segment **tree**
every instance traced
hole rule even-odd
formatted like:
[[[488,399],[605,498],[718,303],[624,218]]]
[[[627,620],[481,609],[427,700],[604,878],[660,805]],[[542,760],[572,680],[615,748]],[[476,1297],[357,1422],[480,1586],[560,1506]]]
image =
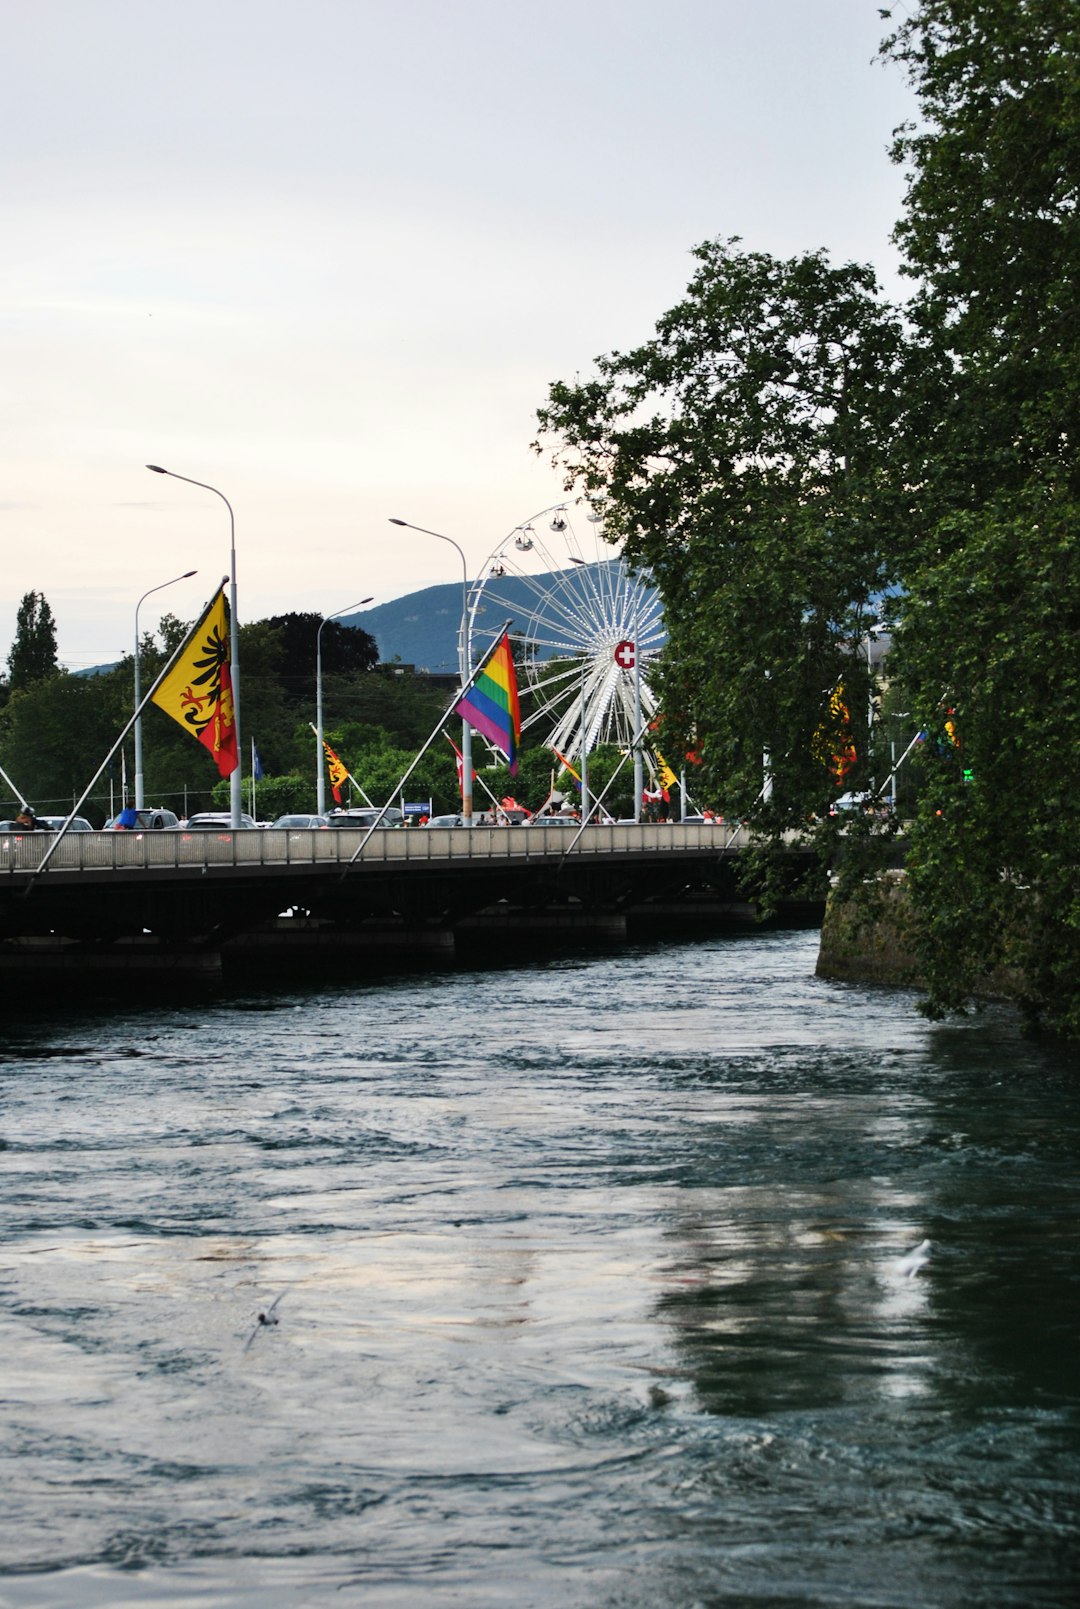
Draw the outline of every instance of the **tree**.
[[[925,0],[883,46],[909,73],[924,121],[898,133],[893,157],[909,167],[905,212],[895,234],[917,287],[909,309],[918,341],[948,383],[946,407],[910,410],[909,480],[918,487],[922,535],[908,568],[897,664],[917,719],[940,740],[925,745],[921,802],[911,830],[909,869],[917,947],[935,1013],[956,1006],[1010,968],[1022,978],[1032,1016],[1080,1035],[1080,928],[1071,822],[1080,787],[1080,335],[1074,305],[1080,262],[1080,15],[1072,0]],[[946,711],[957,742],[940,741]]]
[[[51,609],[43,593],[31,591],[23,595],[17,614],[15,638],[8,656],[9,677],[11,690],[23,689],[58,674],[56,628]]]
[[[278,633],[281,646],[280,678],[290,697],[312,703],[315,698],[317,639],[321,625],[321,656],[324,675],[355,675],[372,670],[377,665],[379,656],[376,641],[365,631],[334,620],[324,621],[322,616],[314,613],[292,613],[269,618],[264,624]]]
[[[597,359],[599,378],[574,385],[555,383],[539,416],[542,437],[553,437],[566,480],[601,503],[608,535],[623,538],[629,562],[650,570],[664,597],[668,645],[658,679],[672,749],[700,753],[703,790],[734,813],[753,811],[779,828],[826,804],[832,785],[813,744],[837,685],[861,674],[853,647],[872,612],[872,599],[897,574],[903,550],[905,492],[885,474],[901,416],[905,342],[900,317],[883,303],[871,269],[852,264],[833,268],[820,251],[784,262],[719,240],[695,248],[699,266],[683,301],[659,320],[655,337],[633,351]]]
[[[660,319],[655,339],[634,351],[599,359],[596,379],[553,387],[539,417],[568,481],[597,501],[632,562],[650,566],[663,594],[670,641],[658,681],[673,741],[696,741],[706,795],[775,829],[820,806],[823,790],[813,755],[856,751],[848,788],[882,776],[866,741],[867,677],[856,650],[882,586],[896,584],[900,627],[893,671],[915,724],[926,732],[909,861],[913,935],[936,1014],[993,985],[1007,967],[1022,975],[1032,1016],[1080,1035],[1080,918],[1068,824],[1080,787],[1080,461],[1080,328],[1074,301],[1080,274],[1080,11],[1073,0],[918,0],[882,48],[912,79],[922,120],[897,132],[893,157],[909,169],[904,212],[895,232],[915,289],[902,314],[882,306],[868,269],[830,268],[820,252],[784,263],[713,242],[696,250],[701,265],[684,302]],[[764,778],[773,799],[753,799]]]

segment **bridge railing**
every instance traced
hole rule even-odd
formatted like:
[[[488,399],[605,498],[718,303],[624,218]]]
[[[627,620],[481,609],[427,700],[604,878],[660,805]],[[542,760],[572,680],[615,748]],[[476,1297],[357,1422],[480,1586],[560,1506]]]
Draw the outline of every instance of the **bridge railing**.
[[[750,840],[747,830],[720,823],[620,823],[587,827],[578,835],[578,825],[375,830],[364,843],[364,831],[339,828],[316,830],[260,829],[234,832],[178,831],[69,833],[56,847],[43,875],[58,872],[114,870],[122,874],[147,869],[208,869],[216,867],[348,866],[356,855],[356,865],[557,860],[567,855],[577,859],[599,856],[715,852],[745,848]],[[35,872],[50,847],[52,837],[39,833],[0,836],[0,875]]]

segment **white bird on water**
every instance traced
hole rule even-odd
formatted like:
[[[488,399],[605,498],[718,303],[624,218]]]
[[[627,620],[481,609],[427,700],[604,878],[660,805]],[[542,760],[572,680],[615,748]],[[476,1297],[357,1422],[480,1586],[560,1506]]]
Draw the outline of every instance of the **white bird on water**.
[[[270,1306],[264,1311],[259,1313],[255,1327],[249,1336],[243,1350],[245,1354],[262,1328],[276,1326],[279,1322],[276,1310],[285,1292],[281,1291]]]
[[[932,1248],[930,1239],[923,1239],[920,1243],[899,1260],[896,1270],[907,1278],[914,1278],[924,1266],[929,1262]]]

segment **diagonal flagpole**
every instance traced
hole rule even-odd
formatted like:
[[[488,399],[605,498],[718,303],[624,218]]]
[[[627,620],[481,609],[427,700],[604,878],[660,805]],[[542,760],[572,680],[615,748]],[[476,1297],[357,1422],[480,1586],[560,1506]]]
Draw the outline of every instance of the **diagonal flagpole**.
[[[489,651],[455,693],[453,701],[440,718],[436,726],[390,794],[391,798],[400,793],[420,761],[430,748],[475,682],[484,671],[500,645],[502,635],[512,623],[509,618],[496,634],[496,639]],[[373,832],[379,828],[390,805],[386,804],[381,809],[378,817],[364,835],[356,850],[341,873],[342,880],[363,851]]]
[[[196,621],[168,660],[135,710],[53,840],[47,852],[29,879],[23,892],[24,896],[29,894],[37,877],[44,869],[84,803],[138,719],[175,663],[196,636],[216,596],[216,591],[207,602]],[[228,580],[227,576],[222,578],[218,592]]]
[[[484,779],[474,773],[474,780],[479,781],[497,811],[501,807],[495,795]],[[459,763],[463,769],[464,761],[462,751],[457,748],[448,732],[444,732],[444,735],[456,754]]]
[[[345,775],[355,788],[361,797],[370,808],[376,808],[370,798],[351,772],[346,767]],[[310,729],[318,736],[318,727],[313,723],[309,722]],[[321,758],[321,764],[326,765],[325,740],[323,740],[324,753]]]
[[[5,771],[0,766],[0,777],[11,791],[13,796],[17,799],[22,807],[25,808],[27,802],[25,797],[17,787]]]

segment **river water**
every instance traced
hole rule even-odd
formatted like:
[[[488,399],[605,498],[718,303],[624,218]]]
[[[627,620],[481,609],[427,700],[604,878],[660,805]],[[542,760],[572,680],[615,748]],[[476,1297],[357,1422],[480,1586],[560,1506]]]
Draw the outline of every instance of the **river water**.
[[[600,1606],[604,1609],[833,1606],[1073,1605],[1079,1595],[1080,1068],[1075,1054],[1030,1042],[997,1010],[946,1027],[921,1020],[909,995],[816,981],[816,933],[774,932],[200,1002],[97,1003],[47,1017],[8,1015],[0,1080],[0,1604],[6,1607],[257,1606]],[[904,1257],[926,1239],[930,1253],[913,1272]]]

